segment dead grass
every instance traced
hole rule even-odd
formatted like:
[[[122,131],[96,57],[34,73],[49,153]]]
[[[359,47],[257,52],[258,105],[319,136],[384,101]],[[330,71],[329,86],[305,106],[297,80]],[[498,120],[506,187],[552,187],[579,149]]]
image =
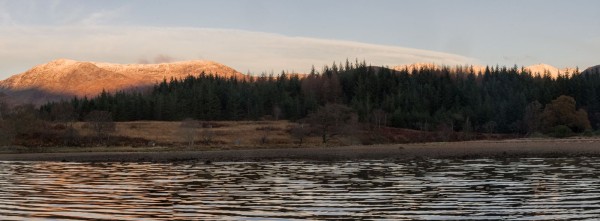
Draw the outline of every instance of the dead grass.
[[[147,151],[178,150],[207,150],[230,149],[263,148],[300,147],[299,140],[291,135],[291,129],[297,126],[295,122],[283,121],[264,121],[204,121],[183,127],[182,122],[150,121],[116,122],[115,132],[110,132],[110,138],[102,142],[96,135],[84,122],[73,123],[74,133],[68,132],[68,127],[64,124],[45,122],[44,128],[37,132],[18,136],[11,147],[0,147],[0,152],[80,152],[95,151],[102,152],[104,148],[109,148],[105,151],[139,151],[143,149]],[[321,143],[321,137],[317,134],[309,134],[304,138],[302,146],[340,146],[360,144],[357,138],[357,134],[342,136],[336,136],[325,145]],[[190,129],[195,141],[192,146],[188,146],[188,140],[190,136]],[[211,137],[210,142],[206,142],[207,133]]]
[[[198,144],[202,137],[202,133],[207,130],[212,132],[213,136],[213,143],[218,144],[222,144],[248,146],[258,144],[262,136],[267,136],[267,139],[275,142],[288,142],[290,139],[285,129],[293,123],[285,121],[262,121],[258,122],[250,121],[220,121],[214,122],[204,123],[206,128],[199,127],[194,128]],[[159,144],[185,143],[185,139],[181,132],[180,126],[181,122],[137,121],[135,122],[121,122],[117,123],[117,129],[114,135],[146,139]],[[266,126],[272,130],[261,130],[258,128],[265,128]],[[205,125],[211,124],[212,128]]]
[[[193,129],[196,136],[195,141],[196,148],[214,149],[214,145],[220,148],[269,147],[290,147],[299,146],[299,141],[290,135],[290,129],[298,124],[284,120],[278,121],[205,121],[200,123],[198,127]],[[154,121],[133,121],[131,122],[116,122],[116,131],[111,135],[124,137],[144,139],[158,146],[175,146],[184,147],[187,142],[180,126],[182,122]],[[419,142],[436,141],[435,133],[404,129],[390,128],[383,128],[376,131],[358,130],[352,135],[339,135],[331,138],[326,146],[340,146],[366,144]],[[313,133],[304,138],[302,146],[324,146],[319,135]],[[75,123],[75,127],[81,136],[94,136],[89,130],[83,127],[84,123]],[[208,130],[212,136],[212,143],[207,145],[202,142],[203,136]]]
[[[182,129],[181,122],[149,121],[116,122],[116,131],[112,132],[110,142],[102,143],[97,142],[94,133],[81,122],[75,123],[74,127],[78,135],[77,141],[72,144],[65,144],[63,137],[67,127],[60,125],[48,125],[47,136],[55,138],[50,142],[32,136],[24,137],[18,147],[0,147],[0,153],[19,152],[106,152],[114,151],[119,152],[145,152],[179,151],[249,149],[278,148],[319,147],[400,143],[431,142],[440,141],[435,132],[429,132],[414,130],[383,127],[378,129],[370,129],[365,125],[359,125],[347,135],[338,135],[330,138],[327,144],[323,144],[320,135],[314,132],[305,137],[301,146],[299,140],[291,134],[291,129],[298,126],[296,123],[287,121],[264,121],[205,121],[194,124],[191,129],[195,137],[194,145],[188,146],[187,136],[189,138],[189,126]],[[208,143],[204,142],[205,135],[209,133],[212,140]],[[475,139],[494,139],[496,138],[487,136]]]
[[[195,128],[196,140],[196,145],[202,145],[202,138],[204,132],[209,130],[213,135],[211,144],[230,148],[242,147],[291,146],[298,146],[298,141],[293,138],[289,132],[289,128],[295,126],[295,123],[287,121],[215,121],[211,122],[203,122],[203,126]],[[179,146],[186,142],[185,137],[182,133],[180,128],[181,122],[149,121],[135,121],[131,122],[117,122],[114,136],[119,136],[144,139],[159,145],[163,145],[170,146],[174,145]],[[306,137],[303,145],[308,145],[315,146],[322,145],[319,137],[315,135]],[[83,128],[83,123],[77,123],[75,127],[81,135],[87,135],[92,136],[89,130]],[[338,145],[343,144],[349,139],[345,137],[341,137],[331,141],[330,145]],[[208,128],[207,125],[212,125],[212,128]]]

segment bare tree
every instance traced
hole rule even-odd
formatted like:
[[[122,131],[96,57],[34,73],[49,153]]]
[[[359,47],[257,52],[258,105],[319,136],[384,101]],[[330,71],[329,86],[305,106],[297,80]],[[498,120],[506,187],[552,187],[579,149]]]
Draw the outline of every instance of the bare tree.
[[[65,129],[62,135],[63,139],[65,145],[72,145],[76,143],[79,136],[78,131],[74,128],[74,124],[77,118],[74,109],[72,105],[68,103],[60,103],[53,106],[50,112],[49,116],[51,120],[59,124],[64,125]]]
[[[473,132],[474,132],[472,123],[471,122],[469,117],[467,117],[466,121],[464,123],[463,127],[463,131],[464,139],[469,140],[473,139],[474,135]]]
[[[303,143],[305,138],[310,132],[310,128],[305,124],[301,122],[295,125],[290,129],[290,133],[292,137],[298,140],[299,146],[302,146]]]
[[[8,103],[6,98],[6,94],[0,92],[0,120],[3,120],[5,116],[8,112],[9,108],[8,107]]]
[[[12,109],[7,120],[11,121],[14,127],[17,134],[32,134],[40,131],[43,127],[43,122],[39,119],[38,112],[33,104],[26,104],[24,105],[20,105],[13,108]]]
[[[212,143],[215,136],[215,134],[213,130],[213,126],[210,122],[207,122],[203,123],[203,128],[201,133],[201,137],[203,142],[205,145],[209,145]]]
[[[532,102],[526,106],[525,111],[523,118],[523,122],[525,131],[528,135],[532,134],[540,130],[541,118],[543,109],[543,105],[537,101],[533,101],[535,102]]]
[[[260,143],[263,144],[267,144],[269,137],[270,134],[273,128],[269,126],[266,126],[259,129],[263,132],[262,133],[260,139]]]
[[[11,144],[19,135],[33,135],[38,137],[42,131],[43,127],[43,122],[39,119],[38,112],[34,106],[30,104],[25,105],[20,105],[15,107],[11,109],[7,108],[3,111],[3,119],[0,120],[0,142],[3,145],[7,145]]]
[[[330,139],[330,138],[345,132],[345,127],[351,124],[353,120],[356,120],[355,114],[353,113],[352,109],[346,106],[338,104],[326,104],[325,106],[321,107],[316,111],[310,114],[307,119],[314,131],[319,134],[322,138],[322,143],[327,143]]]
[[[424,122],[419,122],[415,123],[416,126],[419,130],[424,131],[428,131],[430,130],[430,126],[428,122],[426,121]]]
[[[68,103],[59,103],[57,104],[52,106],[52,108],[49,114],[50,116],[50,120],[51,120],[58,123],[65,124],[72,122],[76,119],[75,112],[75,111],[72,105]]]
[[[279,120],[282,114],[282,111],[280,107],[276,105],[274,105],[273,108],[273,116],[275,121]]]
[[[194,146],[194,145],[196,138],[197,133],[196,130],[199,126],[199,122],[196,120],[188,118],[185,118],[181,123],[179,128],[179,132],[182,137],[188,145],[190,147]]]
[[[87,114],[85,118],[86,126],[92,130],[95,134],[100,143],[106,144],[110,138],[110,134],[116,130],[116,124],[113,122],[111,113],[107,111],[93,111]]]
[[[486,123],[482,125],[482,127],[486,133],[491,134],[495,132],[495,128],[497,127],[497,123],[494,121],[490,121],[486,122]]]
[[[387,123],[387,113],[381,109],[375,109],[377,110],[373,110],[371,114],[372,118],[375,128],[379,129]]]
[[[265,126],[259,127],[256,128],[256,130],[260,132],[259,136],[259,140],[260,144],[264,144],[268,143],[269,139],[269,137],[273,132],[274,131],[278,130],[276,127],[272,126],[269,124],[265,124]]]
[[[441,122],[437,127],[437,133],[439,138],[443,141],[451,141],[453,134],[454,136],[453,124],[449,123],[447,123]]]
[[[0,146],[7,146],[12,144],[15,137],[15,131],[13,126],[10,121],[4,120],[0,120]]]

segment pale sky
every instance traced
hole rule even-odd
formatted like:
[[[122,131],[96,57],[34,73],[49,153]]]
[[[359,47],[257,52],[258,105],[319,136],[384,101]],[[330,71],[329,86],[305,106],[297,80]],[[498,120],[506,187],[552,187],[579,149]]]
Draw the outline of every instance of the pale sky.
[[[157,62],[199,59],[211,60],[225,64],[245,73],[249,71],[255,73],[288,71],[307,72],[313,64],[317,67],[337,61],[363,59],[372,64],[392,66],[417,62],[434,62],[439,64],[526,65],[545,63],[561,68],[578,66],[583,69],[600,63],[600,1],[592,0],[505,0],[501,1],[475,0],[404,1],[398,0],[242,0],[234,1],[220,0],[206,1],[142,0],[132,1],[112,0],[64,1],[59,0],[17,1],[0,0],[0,79],[22,72],[36,65],[60,58],[119,63]]]

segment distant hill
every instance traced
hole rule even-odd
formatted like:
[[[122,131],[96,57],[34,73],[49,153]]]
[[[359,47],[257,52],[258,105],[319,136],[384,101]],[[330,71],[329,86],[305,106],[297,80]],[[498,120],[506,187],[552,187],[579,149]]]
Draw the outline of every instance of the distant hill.
[[[543,75],[548,74],[553,78],[557,78],[559,75],[564,76],[562,75],[569,76],[575,72],[575,68],[566,68],[560,69],[556,67],[546,64],[537,64],[535,65],[531,65],[524,68],[533,74],[538,74]]]
[[[0,81],[0,91],[6,94],[13,103],[29,103],[40,104],[50,101],[77,96],[81,97],[86,96],[90,97],[98,95],[103,90],[111,92],[122,90],[137,90],[149,87],[165,79],[169,80],[173,78],[179,79],[191,75],[198,75],[202,73],[213,74],[224,77],[244,78],[248,77],[225,65],[210,61],[198,60],[156,64],[117,64],[79,61],[64,59],[60,59],[44,64],[38,65],[23,73],[12,76],[5,80]]]
[[[600,65],[595,65],[597,66],[590,67],[586,69],[581,73],[583,74],[600,74]]]
[[[26,103],[41,104],[62,99],[68,99],[74,96],[83,97],[94,97],[104,90],[110,92],[122,90],[142,90],[152,86],[164,79],[169,80],[173,78],[179,79],[192,75],[198,75],[202,73],[217,75],[223,77],[233,77],[239,79],[248,79],[249,77],[225,65],[210,61],[197,60],[155,64],[121,64],[78,61],[66,59],[58,59],[45,64],[38,65],[25,72],[0,81],[0,93],[7,95],[8,101],[13,104]],[[431,63],[415,63],[396,66],[390,69],[398,71],[405,70],[409,71],[423,69],[439,69],[447,67],[452,71],[460,71],[477,73],[484,72],[486,67],[477,65],[453,66],[444,66]],[[537,64],[523,68],[528,71],[535,74],[548,74],[554,78],[560,75],[573,73],[575,69],[561,69],[545,64]],[[585,69],[584,73],[600,73],[600,65]],[[305,74],[295,74],[302,78],[306,76]]]

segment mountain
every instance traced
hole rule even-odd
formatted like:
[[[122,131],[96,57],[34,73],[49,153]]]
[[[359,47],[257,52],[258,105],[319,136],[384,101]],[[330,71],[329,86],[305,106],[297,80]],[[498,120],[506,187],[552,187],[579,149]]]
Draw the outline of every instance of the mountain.
[[[581,73],[583,74],[600,74],[600,65],[595,65],[597,66],[593,66],[586,69]]]
[[[573,68],[566,68],[560,69],[556,67],[546,64],[545,64],[539,63],[541,64],[537,64],[525,67],[525,71],[526,70],[533,74],[538,74],[542,75],[549,74],[552,78],[556,78],[560,75],[565,75],[569,76],[575,72],[576,70]]]
[[[0,81],[0,91],[6,94],[14,102],[39,104],[54,100],[76,96],[82,97],[86,96],[91,97],[99,94],[104,90],[111,92],[122,90],[132,90],[146,88],[166,79],[176,78],[177,79],[186,77],[190,75],[198,75],[202,73],[213,74],[224,77],[244,78],[248,77],[227,66],[211,61],[198,60],[156,64],[119,64],[79,61],[64,59],[58,59],[45,64],[38,65],[23,73],[15,75],[5,80]]]

